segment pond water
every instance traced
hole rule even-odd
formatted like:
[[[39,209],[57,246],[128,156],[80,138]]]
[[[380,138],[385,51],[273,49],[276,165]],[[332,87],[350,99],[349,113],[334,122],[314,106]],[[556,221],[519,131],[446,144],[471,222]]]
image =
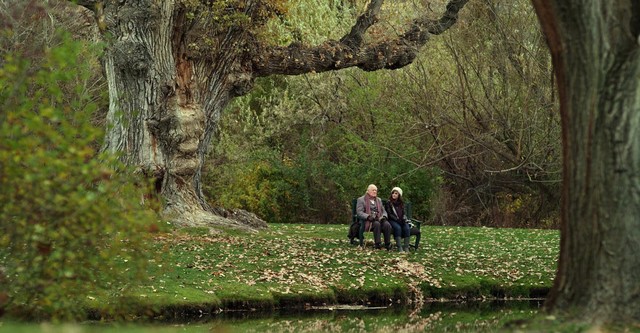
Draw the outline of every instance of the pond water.
[[[185,322],[173,322],[137,324],[115,324],[89,323],[80,325],[22,324],[0,323],[0,332],[24,333],[41,332],[82,333],[86,332],[111,333],[124,333],[147,332],[162,333],[185,332],[314,332],[495,332],[514,324],[533,317],[540,311],[543,300],[519,300],[515,301],[450,302],[432,302],[417,310],[395,307],[387,308],[331,307],[300,311],[284,310],[269,313],[247,312],[234,312],[222,313],[209,317],[202,317]]]

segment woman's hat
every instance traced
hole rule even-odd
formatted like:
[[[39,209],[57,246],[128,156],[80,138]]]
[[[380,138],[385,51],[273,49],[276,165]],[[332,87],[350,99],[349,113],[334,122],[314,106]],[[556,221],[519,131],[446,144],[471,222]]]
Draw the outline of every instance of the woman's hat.
[[[395,191],[397,191],[401,197],[403,194],[403,193],[402,189],[398,187],[394,187],[391,191],[392,194]]]

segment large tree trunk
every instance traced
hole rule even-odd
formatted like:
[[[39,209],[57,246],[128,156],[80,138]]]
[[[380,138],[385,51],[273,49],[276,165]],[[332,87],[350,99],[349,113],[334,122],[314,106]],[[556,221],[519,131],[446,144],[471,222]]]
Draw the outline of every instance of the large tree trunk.
[[[225,52],[225,56],[215,59],[216,65],[212,66],[205,61],[199,63],[187,58],[186,41],[187,32],[186,11],[173,1],[166,0],[158,2],[139,1],[113,2],[104,7],[105,30],[111,40],[104,60],[109,89],[110,106],[107,118],[109,126],[107,130],[104,149],[120,154],[126,164],[138,166],[143,173],[155,181],[155,189],[165,202],[165,211],[172,220],[181,225],[237,224],[213,213],[201,193],[200,172],[204,158],[221,111],[229,101],[234,87],[228,72],[236,60],[233,52]],[[219,46],[231,51],[233,46],[223,44]]]
[[[561,101],[561,115],[563,130],[564,159],[561,246],[560,261],[556,279],[546,306],[554,312],[569,313],[597,323],[627,323],[640,320],[640,210],[640,1],[533,0],[552,53]]]

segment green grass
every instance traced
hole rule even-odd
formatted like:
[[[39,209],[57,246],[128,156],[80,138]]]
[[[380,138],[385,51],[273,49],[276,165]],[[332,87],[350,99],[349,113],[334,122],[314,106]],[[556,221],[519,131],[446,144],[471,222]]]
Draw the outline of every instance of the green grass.
[[[154,246],[157,256],[150,263],[150,277],[146,284],[133,287],[125,303],[131,316],[155,316],[147,325],[141,317],[134,326],[111,321],[106,324],[58,325],[14,323],[6,316],[0,322],[0,332],[204,332],[221,331],[236,332],[293,331],[297,332],[362,331],[431,331],[488,332],[518,330],[573,332],[587,330],[585,324],[559,321],[527,307],[519,308],[511,301],[503,310],[483,301],[476,306],[467,300],[501,297],[508,299],[543,296],[552,285],[559,251],[559,232],[552,230],[505,229],[423,226],[421,247],[418,252],[407,254],[371,249],[371,243],[363,250],[348,244],[346,225],[315,225],[271,224],[268,230],[249,234],[237,232],[214,234],[205,229],[185,229],[161,233],[156,236]],[[388,308],[384,310],[308,312],[302,310],[312,305],[334,304],[390,305],[415,300],[416,291],[427,300],[424,307]],[[88,296],[88,305],[99,312],[102,304],[113,302],[109,297],[98,292]],[[234,309],[258,309],[271,313],[270,317],[251,317],[252,312],[242,312],[242,319],[226,317]],[[457,309],[451,309],[456,303],[442,300],[466,301]],[[199,323],[201,317],[211,321]],[[221,312],[212,318],[206,315]]]
[[[418,252],[407,254],[372,249],[370,245],[363,250],[348,244],[346,225],[270,224],[269,229],[258,233],[239,233],[211,234],[205,229],[190,229],[161,234],[156,239],[156,247],[159,257],[152,262],[149,282],[135,289],[131,295],[145,305],[145,311],[180,308],[229,309],[266,309],[342,303],[383,305],[401,302],[406,303],[417,289],[427,299],[460,299],[501,297],[520,298],[543,295],[550,288],[554,275],[558,253],[559,235],[557,231],[549,230],[477,228],[461,227],[423,227],[421,246]]]
[[[559,249],[559,232],[554,230],[505,229],[423,226],[420,251],[408,254],[372,249],[371,234],[367,234],[368,245],[364,250],[350,245],[346,236],[348,225],[270,224],[268,230],[255,233],[229,232],[215,234],[204,228],[171,230],[157,234],[154,245],[155,257],[149,263],[149,278],[146,283],[131,288],[125,301],[127,317],[145,316],[184,317],[223,310],[249,309],[302,308],[314,305],[349,304],[375,305],[406,304],[412,301],[449,299],[464,300],[476,298],[524,298],[544,295],[551,286],[555,271]],[[116,302],[97,290],[87,297],[87,305],[91,310],[92,318],[109,315],[103,311]]]

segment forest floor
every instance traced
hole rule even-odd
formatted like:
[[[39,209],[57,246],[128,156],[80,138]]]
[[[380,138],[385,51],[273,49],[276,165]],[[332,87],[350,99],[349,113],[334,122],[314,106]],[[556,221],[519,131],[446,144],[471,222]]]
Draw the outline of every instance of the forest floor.
[[[396,304],[420,306],[427,302],[454,300],[543,298],[550,288],[554,277],[559,251],[559,232],[555,230],[423,226],[419,251],[407,253],[372,249],[371,234],[366,235],[368,242],[364,249],[351,245],[346,237],[348,225],[269,224],[269,228],[255,234],[236,231],[214,234],[203,228],[181,229],[155,235],[157,257],[150,263],[148,284],[133,288],[128,303],[134,313],[168,319],[237,310],[269,310],[286,308],[305,309],[317,307],[358,306],[386,306]],[[105,300],[97,296],[89,298],[97,316]]]

